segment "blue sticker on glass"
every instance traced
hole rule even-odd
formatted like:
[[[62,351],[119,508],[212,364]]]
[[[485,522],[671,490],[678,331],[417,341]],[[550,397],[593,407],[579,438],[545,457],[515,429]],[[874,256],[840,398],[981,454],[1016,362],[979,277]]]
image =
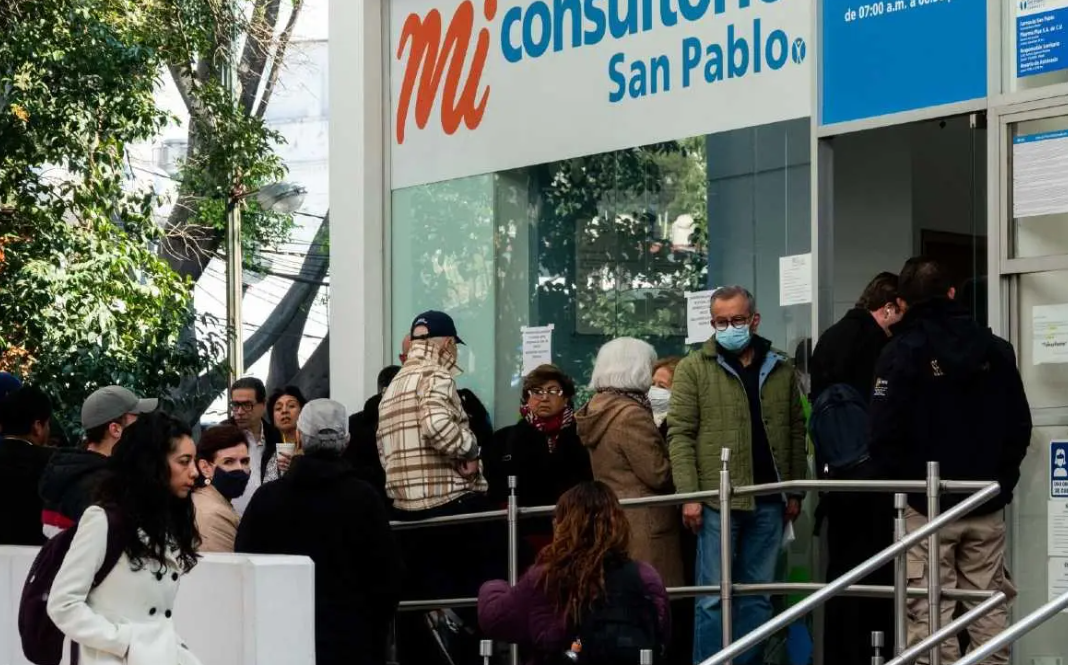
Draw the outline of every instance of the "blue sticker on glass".
[[[1050,446],[1050,498],[1068,498],[1068,441],[1051,441]]]
[[[987,3],[981,0],[883,0],[872,2],[853,0],[824,0],[822,12],[821,123],[826,125],[982,98],[987,95]]]

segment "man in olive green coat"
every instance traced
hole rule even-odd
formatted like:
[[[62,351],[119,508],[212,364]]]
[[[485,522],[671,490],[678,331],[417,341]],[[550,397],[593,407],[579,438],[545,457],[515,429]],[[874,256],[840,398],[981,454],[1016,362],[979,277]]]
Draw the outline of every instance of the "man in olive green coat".
[[[717,333],[705,345],[682,360],[675,371],[668,422],[668,436],[675,487],[681,493],[719,489],[720,449],[729,447],[731,480],[734,487],[806,478],[807,470],[806,435],[801,399],[789,357],[771,347],[770,341],[756,335],[760,320],[752,293],[740,286],[719,288],[712,296],[712,323]],[[730,507],[734,537],[733,578],[734,583],[772,583],[785,525],[798,517],[802,497],[778,495],[733,497]],[[717,500],[706,504],[694,503],[683,506],[683,524],[698,536],[696,582],[699,586],[720,584],[720,506]],[[697,598],[693,662],[701,663],[723,648],[719,596]],[[734,601],[734,640],[748,633],[772,617],[771,599],[765,596],[741,596]],[[739,665],[762,663],[762,648],[754,648],[733,662]]]

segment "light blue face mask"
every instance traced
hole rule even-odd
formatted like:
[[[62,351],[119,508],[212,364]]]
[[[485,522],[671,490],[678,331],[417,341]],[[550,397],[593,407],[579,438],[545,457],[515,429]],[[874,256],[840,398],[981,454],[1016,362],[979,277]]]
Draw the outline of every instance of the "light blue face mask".
[[[750,344],[752,335],[750,327],[738,328],[731,326],[726,331],[716,331],[716,340],[718,344],[728,351],[737,352],[744,350]]]

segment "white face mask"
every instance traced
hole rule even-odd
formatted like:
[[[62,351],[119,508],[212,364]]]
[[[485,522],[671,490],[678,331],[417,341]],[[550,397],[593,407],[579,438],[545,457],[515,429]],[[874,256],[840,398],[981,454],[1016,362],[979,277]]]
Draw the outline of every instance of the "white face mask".
[[[670,390],[656,386],[652,386],[649,391],[648,395],[652,408],[655,413],[663,413],[668,411],[669,407],[671,392]]]

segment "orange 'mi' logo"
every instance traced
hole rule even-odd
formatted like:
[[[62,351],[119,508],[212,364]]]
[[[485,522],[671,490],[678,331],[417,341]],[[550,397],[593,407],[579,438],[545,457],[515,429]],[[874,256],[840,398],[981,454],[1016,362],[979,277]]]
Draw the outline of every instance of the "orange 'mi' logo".
[[[398,144],[403,144],[412,97],[415,93],[415,121],[419,129],[425,128],[437,99],[443,74],[446,79],[441,98],[441,125],[447,135],[454,135],[462,121],[469,130],[476,129],[481,122],[489,96],[489,85],[480,92],[481,76],[489,49],[490,33],[486,26],[479,30],[469,73],[460,93],[461,78],[472,37],[475,11],[471,0],[464,0],[457,8],[442,38],[442,17],[437,9],[430,10],[424,18],[414,14],[408,16],[402,27],[396,58],[400,61],[408,51],[396,114],[396,139]],[[492,21],[497,11],[497,0],[484,0],[483,12],[486,19]]]

